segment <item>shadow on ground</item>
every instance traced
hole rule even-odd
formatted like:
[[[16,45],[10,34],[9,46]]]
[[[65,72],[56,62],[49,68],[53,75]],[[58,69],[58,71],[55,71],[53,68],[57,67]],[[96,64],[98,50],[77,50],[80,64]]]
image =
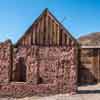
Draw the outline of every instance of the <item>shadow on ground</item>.
[[[78,94],[100,94],[100,90],[78,90]]]

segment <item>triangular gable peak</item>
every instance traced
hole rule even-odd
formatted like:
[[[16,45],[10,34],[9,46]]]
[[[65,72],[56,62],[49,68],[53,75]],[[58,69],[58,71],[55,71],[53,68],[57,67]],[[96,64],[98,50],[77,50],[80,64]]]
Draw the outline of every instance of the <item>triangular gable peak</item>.
[[[45,9],[43,12],[35,21],[26,32],[19,40],[16,45],[72,45],[76,44],[76,41],[72,36],[64,27],[52,14],[49,10],[48,12],[48,9]]]

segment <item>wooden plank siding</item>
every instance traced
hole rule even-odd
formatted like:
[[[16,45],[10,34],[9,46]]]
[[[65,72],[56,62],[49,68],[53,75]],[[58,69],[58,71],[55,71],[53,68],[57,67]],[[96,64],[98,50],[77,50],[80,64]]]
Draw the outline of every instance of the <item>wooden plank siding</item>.
[[[65,31],[67,30],[63,30],[65,29],[59,24],[60,23],[56,21],[51,14],[47,11],[34,23],[33,24],[31,27],[22,38],[23,39],[19,40],[20,44],[25,45],[49,45],[47,46],[54,45],[69,45],[73,44],[70,42],[76,42],[68,35],[70,34]]]
[[[78,66],[79,70],[78,68],[79,72],[79,76],[78,74],[79,79],[78,77],[79,84],[84,84],[99,83],[100,81],[100,49],[98,48],[80,48],[79,55],[79,68]]]

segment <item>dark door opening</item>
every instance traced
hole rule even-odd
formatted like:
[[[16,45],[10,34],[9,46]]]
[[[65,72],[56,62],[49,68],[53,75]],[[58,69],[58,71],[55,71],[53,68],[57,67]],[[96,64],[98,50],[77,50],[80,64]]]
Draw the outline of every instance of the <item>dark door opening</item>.
[[[16,63],[16,68],[13,74],[14,74],[13,81],[20,82],[25,82],[26,80],[26,67],[25,62],[23,57],[20,57],[17,64]]]

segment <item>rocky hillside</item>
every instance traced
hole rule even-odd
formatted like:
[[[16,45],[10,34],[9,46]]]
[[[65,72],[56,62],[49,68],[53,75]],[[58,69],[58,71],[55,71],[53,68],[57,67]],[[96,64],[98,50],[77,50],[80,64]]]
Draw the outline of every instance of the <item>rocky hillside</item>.
[[[94,33],[93,33],[83,36],[78,39],[78,42],[82,45],[99,45],[100,47],[100,32],[96,32]]]

